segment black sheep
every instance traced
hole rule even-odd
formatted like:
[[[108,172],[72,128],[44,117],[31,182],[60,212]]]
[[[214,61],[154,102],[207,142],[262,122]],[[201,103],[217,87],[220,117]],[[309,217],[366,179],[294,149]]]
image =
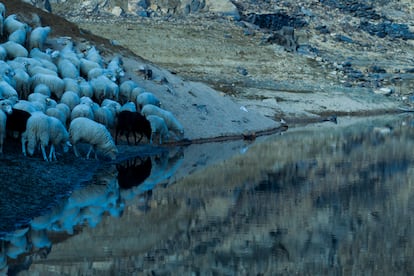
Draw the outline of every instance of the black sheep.
[[[118,184],[121,189],[128,189],[139,185],[143,182],[148,178],[151,172],[152,166],[152,162],[150,156],[143,160],[139,157],[132,160],[126,161],[125,165],[117,164],[116,167],[118,171]]]
[[[22,132],[26,131],[26,127],[27,121],[31,115],[29,112],[23,110],[12,108],[12,113],[7,115],[6,128],[7,131],[12,132],[18,132],[19,136],[18,136],[20,139]]]
[[[134,142],[135,144],[139,143],[144,135],[150,140],[152,132],[150,122],[146,118],[146,117],[142,115],[138,112],[133,112],[125,110],[126,111],[121,111],[118,115],[115,137],[115,143],[118,144],[117,139],[119,135],[125,135],[129,146],[129,136],[132,131],[134,138]],[[141,135],[137,142],[137,134]]]

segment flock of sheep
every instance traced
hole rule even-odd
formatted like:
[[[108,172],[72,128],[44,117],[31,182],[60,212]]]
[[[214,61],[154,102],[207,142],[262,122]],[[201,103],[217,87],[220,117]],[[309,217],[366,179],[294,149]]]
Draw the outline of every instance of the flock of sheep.
[[[45,26],[29,24],[21,20],[14,14],[6,16],[6,7],[0,3],[0,64],[0,154],[7,134],[21,140],[23,154],[33,155],[39,147],[46,162],[56,160],[56,149],[62,149],[65,153],[72,146],[76,157],[80,155],[76,144],[85,143],[90,144],[87,159],[93,151],[97,159],[97,152],[114,160],[118,152],[116,145],[118,136],[125,135],[129,145],[129,135],[133,133],[136,144],[145,136],[151,144],[154,137],[158,136],[157,142],[161,144],[172,133],[178,138],[182,138],[184,134],[183,127],[172,113],[160,107],[160,102],[154,94],[146,91],[131,79],[126,79],[121,56],[116,55],[107,61],[94,46],[82,50],[69,38],[57,49],[46,48],[51,30],[50,26]],[[115,131],[115,141],[110,133]]]

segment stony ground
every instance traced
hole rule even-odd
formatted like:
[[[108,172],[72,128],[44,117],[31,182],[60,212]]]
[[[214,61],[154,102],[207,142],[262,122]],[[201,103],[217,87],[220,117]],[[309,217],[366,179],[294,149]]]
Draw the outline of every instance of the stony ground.
[[[414,23],[414,12],[407,1],[385,3],[377,2],[362,4],[346,5],[339,1],[333,1],[297,3],[293,1],[284,1],[279,3],[254,5],[249,1],[237,4],[243,15],[240,21],[209,15],[193,15],[186,18],[145,18],[133,16],[114,17],[103,14],[86,16],[73,15],[67,18],[82,28],[103,36],[130,49],[135,53],[188,80],[200,81],[229,96],[240,105],[276,120],[283,119],[290,121],[295,119],[314,118],[323,115],[335,113],[339,115],[364,115],[394,111],[398,105],[411,105],[411,95],[414,88],[412,69],[412,60],[414,56],[411,30]],[[247,14],[254,13],[273,13],[289,16],[292,23],[284,23],[294,25],[298,49],[292,52],[277,44],[268,42],[273,33],[268,27],[258,28]],[[382,94],[392,92],[387,97]]]

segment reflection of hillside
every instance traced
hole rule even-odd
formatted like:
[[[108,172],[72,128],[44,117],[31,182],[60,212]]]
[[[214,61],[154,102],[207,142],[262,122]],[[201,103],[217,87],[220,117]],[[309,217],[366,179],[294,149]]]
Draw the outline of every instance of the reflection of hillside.
[[[117,273],[136,274],[152,272],[156,274],[169,271],[173,273],[232,274],[328,274],[350,274],[362,271],[377,275],[412,274],[414,269],[411,263],[413,245],[413,202],[412,185],[414,160],[412,154],[414,129],[409,125],[394,121],[390,122],[393,127],[391,133],[385,133],[390,129],[381,128],[385,123],[379,121],[325,131],[318,129],[307,132],[289,132],[270,141],[253,146],[244,154],[192,174],[166,189],[155,189],[150,203],[151,210],[144,214],[136,208],[137,199],[127,206],[122,217],[116,220],[106,216],[95,229],[84,229],[82,233],[54,246],[47,259],[32,265],[32,272],[44,271],[53,267],[53,271],[66,271],[70,267],[79,272],[112,274]]]

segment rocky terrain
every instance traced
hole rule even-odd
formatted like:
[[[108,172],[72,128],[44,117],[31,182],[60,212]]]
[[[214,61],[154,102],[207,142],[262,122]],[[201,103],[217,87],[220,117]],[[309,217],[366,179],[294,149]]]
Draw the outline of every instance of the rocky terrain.
[[[207,144],[203,159],[186,165],[195,172],[179,180],[167,189],[154,189],[148,214],[139,209],[140,198],[133,199],[120,220],[105,216],[96,229],[84,228],[74,236],[56,234],[52,250],[46,259],[35,259],[27,274],[115,274],[136,275],[208,273],[230,275],[236,271],[240,274],[349,274],[362,271],[378,274],[412,273],[412,194],[411,119],[396,123],[394,116],[389,121],[393,135],[382,135],[372,129],[387,121],[373,122],[361,118],[362,124],[354,127],[345,123],[348,119],[338,117],[338,125],[323,132],[318,127],[301,135],[301,129],[295,129],[282,137],[250,148],[246,154],[221,162],[204,170],[214,156],[224,153],[230,146]],[[278,129],[280,118],[290,123],[303,120],[320,121],[331,115],[364,115],[398,112],[401,106],[410,109],[413,102],[413,39],[414,9],[409,1],[345,1],[339,0],[303,1],[101,1],[51,1],[52,14],[20,5],[18,1],[4,1],[10,10],[30,18],[31,11],[40,14],[43,24],[53,26],[53,38],[68,36],[85,45],[95,44],[107,57],[120,52],[125,58],[130,77],[161,97],[166,107],[175,113],[185,126],[187,138],[192,139],[226,136],[235,137],[242,132]],[[45,175],[33,182],[46,182],[48,176],[57,175],[61,167],[51,164],[43,167]],[[2,163],[16,169],[8,173],[21,173],[21,160],[8,155]],[[75,165],[72,156],[61,165],[77,171],[92,165],[84,160]],[[139,72],[145,64],[155,72],[153,80],[145,80]],[[199,148],[188,148],[187,156],[201,154]],[[63,185],[56,192],[57,196],[67,193]],[[32,161],[27,170],[36,170]]]
[[[52,3],[52,11],[79,25],[83,29],[110,39],[113,43],[125,46],[138,55],[191,81],[200,81],[232,97],[234,101],[247,108],[256,110],[270,118],[290,120],[316,117],[334,113],[338,115],[365,115],[396,111],[399,105],[411,106],[413,86],[413,48],[414,12],[410,1],[331,1],[145,1],[146,5],[138,5],[136,1],[76,1]],[[191,2],[193,8],[185,10]]]

